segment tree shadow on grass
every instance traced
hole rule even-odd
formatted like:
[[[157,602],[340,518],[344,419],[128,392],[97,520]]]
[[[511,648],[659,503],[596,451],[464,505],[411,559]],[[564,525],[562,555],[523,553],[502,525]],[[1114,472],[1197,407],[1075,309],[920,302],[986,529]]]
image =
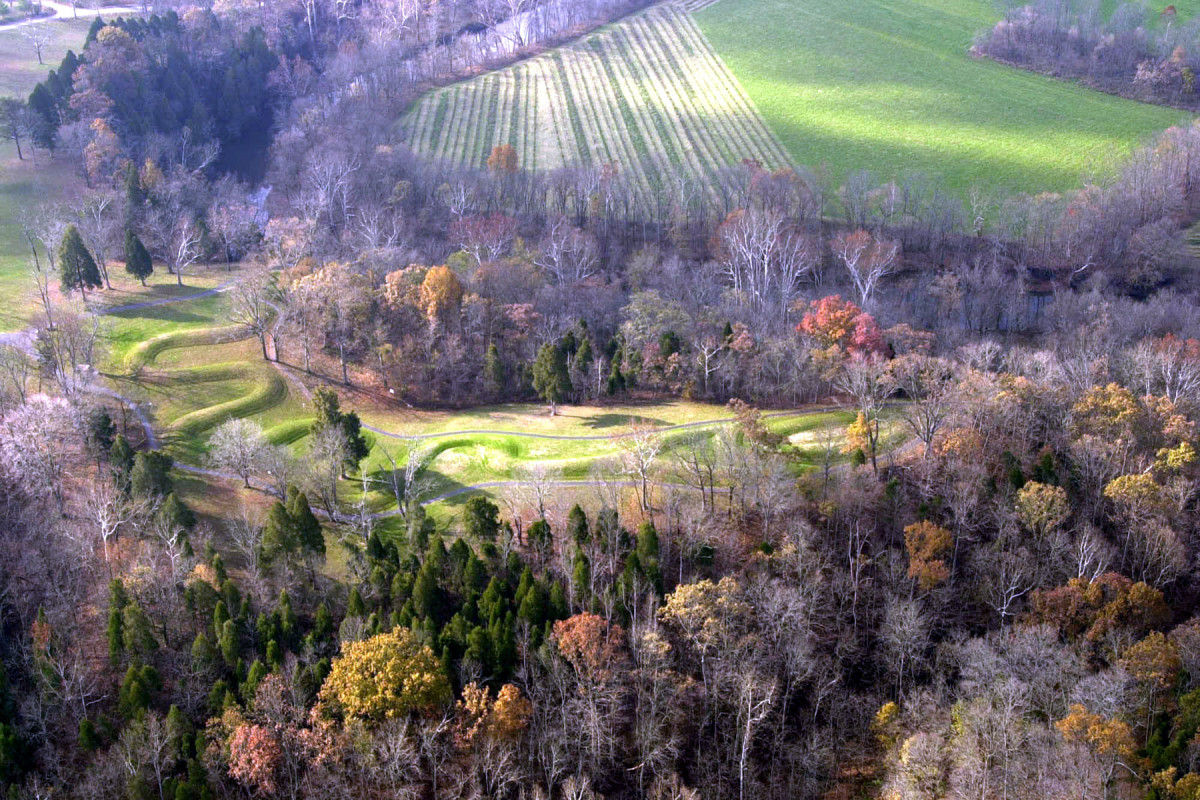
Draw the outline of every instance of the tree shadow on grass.
[[[162,303],[160,305],[125,311],[117,311],[109,315],[111,318],[132,320],[141,319],[178,323],[212,323],[213,316],[184,311],[179,309],[179,304]]]
[[[646,425],[654,427],[666,427],[669,423],[664,420],[639,415],[619,414],[608,413],[589,418],[584,422],[584,426],[590,429],[601,430],[616,427],[624,427],[636,425]]]
[[[463,503],[470,495],[469,486],[450,477],[444,473],[433,469],[425,469],[419,479],[424,487],[417,493],[416,500],[423,503],[443,499],[450,501],[458,500]],[[365,476],[371,492],[395,502],[396,485],[400,486],[400,492],[404,494],[404,468],[402,464],[394,471],[386,467],[381,467],[368,471]],[[389,506],[388,511],[396,510]]]

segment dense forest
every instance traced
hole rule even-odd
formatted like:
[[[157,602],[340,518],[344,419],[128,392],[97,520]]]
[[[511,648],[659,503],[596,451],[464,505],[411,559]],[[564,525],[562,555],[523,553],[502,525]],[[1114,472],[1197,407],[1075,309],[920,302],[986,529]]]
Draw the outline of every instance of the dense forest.
[[[1133,798],[1191,800],[1200,797],[1200,619],[1196,607],[1200,422],[1200,322],[1187,229],[1200,215],[1200,125],[1169,129],[1108,173],[1064,194],[958,196],[927,175],[833,177],[822,166],[767,169],[755,161],[713,171],[707,191],[667,174],[649,207],[635,202],[616,163],[534,171],[501,144],[478,171],[417,157],[396,134],[395,119],[422,91],[580,34],[641,6],[637,2],[220,0],[211,7],[103,22],[6,119],[14,140],[72,165],[83,185],[72,203],[28,209],[22,221],[41,302],[32,351],[0,344],[0,783],[9,798],[652,798]],[[202,262],[242,265],[227,291],[230,324],[252,333],[263,361],[295,366],[314,386],[302,455],[245,419],[224,420],[206,443],[205,468],[186,471],[92,378],[113,343],[85,303],[121,268],[140,281],[166,268],[180,284]],[[589,493],[566,502],[549,474],[533,473],[512,491],[473,495],[449,516],[428,514],[417,453],[385,474],[397,511],[387,522],[344,496],[347,483],[367,484],[372,435],[352,407],[357,392],[387,397],[398,408],[458,408],[520,400],[559,406],[688,398],[727,407],[733,423],[671,449],[642,425],[622,438],[619,458],[588,476]],[[1175,28],[1152,34],[1126,9],[1107,22],[1046,30],[1041,6],[1012,12],[979,47],[995,58],[1150,87],[1158,99],[1190,104],[1190,68],[1179,55],[1177,83],[1143,80],[1143,70],[1173,70]],[[772,429],[769,411],[807,404],[838,404],[852,422],[803,446]],[[204,509],[184,496],[211,477]]]

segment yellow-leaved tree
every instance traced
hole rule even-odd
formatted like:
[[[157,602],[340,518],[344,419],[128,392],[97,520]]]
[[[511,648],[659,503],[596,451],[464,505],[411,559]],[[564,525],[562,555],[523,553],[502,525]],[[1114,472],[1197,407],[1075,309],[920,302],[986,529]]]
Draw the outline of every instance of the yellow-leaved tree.
[[[451,700],[451,689],[438,660],[427,646],[419,644],[408,629],[397,628],[390,632],[379,634],[363,641],[349,643],[344,646],[341,655],[333,661],[329,675],[321,688],[319,698],[321,703],[349,718],[378,721],[431,711]]]

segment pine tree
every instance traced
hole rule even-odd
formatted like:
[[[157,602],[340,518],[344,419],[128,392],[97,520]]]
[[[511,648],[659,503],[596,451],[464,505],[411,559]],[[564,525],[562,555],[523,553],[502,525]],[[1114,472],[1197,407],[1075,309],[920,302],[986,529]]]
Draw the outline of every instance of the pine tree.
[[[103,283],[97,264],[85,245],[77,226],[71,225],[67,229],[59,246],[58,253],[61,287],[64,292],[79,290],[85,302],[87,289],[99,288]]]
[[[550,413],[552,417],[557,414],[557,405],[569,394],[572,389],[565,356],[562,350],[552,344],[547,343],[541,347],[533,366],[533,385],[540,398],[550,406]]]
[[[175,492],[171,492],[164,500],[157,513],[158,518],[169,525],[180,528],[186,531],[190,531],[195,527],[197,520],[195,514],[190,507],[180,500]]]
[[[609,377],[607,381],[606,392],[607,396],[614,396],[625,392],[626,386],[626,380],[624,375],[620,368],[620,363],[618,359],[614,358],[612,364]]]
[[[122,491],[128,491],[130,487],[130,476],[135,462],[135,452],[123,434],[117,433],[109,452],[110,465],[115,483]]]
[[[116,433],[116,429],[108,410],[102,406],[96,406],[87,415],[87,438],[88,446],[98,458],[108,455],[114,443]]]
[[[506,383],[505,367],[499,353],[497,345],[493,342],[489,346],[486,353],[484,367],[484,376],[486,388],[490,395],[497,399],[503,396]]]
[[[308,499],[305,493],[297,490],[289,493],[288,513],[291,519],[298,546],[313,555],[325,556],[325,543],[322,527],[312,510]]]
[[[232,620],[226,620],[221,627],[218,643],[222,656],[226,664],[231,667],[235,666],[238,660],[239,650],[237,632],[235,624]]]
[[[136,454],[130,476],[131,489],[137,496],[146,498],[165,497],[173,492],[173,484],[169,473],[173,463],[171,457],[160,451],[145,451]]]
[[[297,537],[294,521],[282,502],[276,501],[269,509],[264,526],[260,547],[262,560],[269,565],[277,560],[294,552],[297,545]]]
[[[464,507],[463,514],[463,521],[465,532],[481,541],[493,541],[499,531],[499,508],[484,496],[474,496],[468,500]]]
[[[347,608],[347,616],[352,617],[364,617],[366,613],[364,601],[357,587],[353,587],[350,592]]]
[[[579,545],[587,543],[590,539],[589,525],[586,513],[579,504],[575,504],[569,511],[567,522],[567,532],[572,541]]]
[[[293,641],[299,628],[297,618],[291,604],[290,597],[286,589],[281,589],[276,612],[279,625],[279,631],[284,645]]]
[[[127,228],[125,232],[125,271],[140,281],[142,285],[146,286],[146,280],[153,272],[153,266],[151,257],[141,240],[132,230]]]

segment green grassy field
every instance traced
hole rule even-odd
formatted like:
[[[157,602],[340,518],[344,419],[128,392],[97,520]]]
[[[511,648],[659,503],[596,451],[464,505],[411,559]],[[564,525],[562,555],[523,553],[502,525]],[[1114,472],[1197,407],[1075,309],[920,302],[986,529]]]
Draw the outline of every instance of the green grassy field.
[[[36,297],[34,288],[26,273],[29,249],[22,237],[19,222],[21,210],[35,203],[50,202],[64,198],[65,188],[76,180],[65,163],[53,163],[45,153],[38,153],[35,159],[18,160],[16,151],[10,141],[0,142],[0,331],[18,330],[29,324]],[[19,29],[0,31],[0,96],[26,97],[51,69],[56,68],[68,49],[81,50],[90,22],[45,23],[55,36],[43,53],[45,64],[39,65],[34,52]]]
[[[69,49],[74,49],[78,55],[82,47],[91,23],[91,19],[85,20],[40,23],[41,27],[52,35],[42,52],[43,64],[39,64],[34,50],[20,28],[0,31],[0,96],[18,96],[24,98],[49,71],[56,68]]]
[[[679,401],[603,406],[566,406],[553,418],[541,404],[515,404],[452,412],[416,411],[347,398],[342,405],[358,411],[366,423],[404,438],[368,433],[372,448],[363,470],[375,482],[366,499],[374,511],[392,511],[396,504],[388,486],[389,454],[402,466],[415,451],[428,458],[427,483],[422,497],[432,498],[484,483],[523,480],[531,469],[544,469],[551,480],[588,482],[599,462],[619,463],[626,435],[640,425],[659,429],[660,452],[657,470],[670,482],[672,452],[694,440],[712,438],[734,418],[725,406]],[[288,445],[301,458],[307,447],[312,408],[297,385],[299,375],[288,376],[261,359],[258,343],[243,330],[226,324],[227,298],[212,296],[163,306],[113,314],[108,317],[110,348],[104,371],[113,387],[143,407],[169,453],[184,464],[203,465],[208,437],[220,423],[232,417],[251,419],[261,425],[272,442]],[[820,463],[819,430],[842,430],[854,417],[846,411],[799,410],[769,417],[769,427],[788,437],[796,475]],[[465,492],[438,503],[438,513],[449,513],[469,497]],[[356,502],[362,487],[356,480],[343,483],[343,500]],[[897,424],[889,422],[889,447],[902,439]]]
[[[1110,169],[1117,157],[1164,128],[1188,119],[1182,112],[1132,102],[968,56],[973,36],[994,24],[1001,12],[987,0],[866,0],[850,3],[834,0],[722,0],[696,13],[696,21],[796,162],[807,165],[828,164],[839,182],[851,170],[869,169],[882,179],[916,170],[940,177],[944,184],[963,193],[974,186],[1003,193],[1060,190],[1078,186],[1086,175]],[[1195,10],[1179,5],[1181,16]]]

